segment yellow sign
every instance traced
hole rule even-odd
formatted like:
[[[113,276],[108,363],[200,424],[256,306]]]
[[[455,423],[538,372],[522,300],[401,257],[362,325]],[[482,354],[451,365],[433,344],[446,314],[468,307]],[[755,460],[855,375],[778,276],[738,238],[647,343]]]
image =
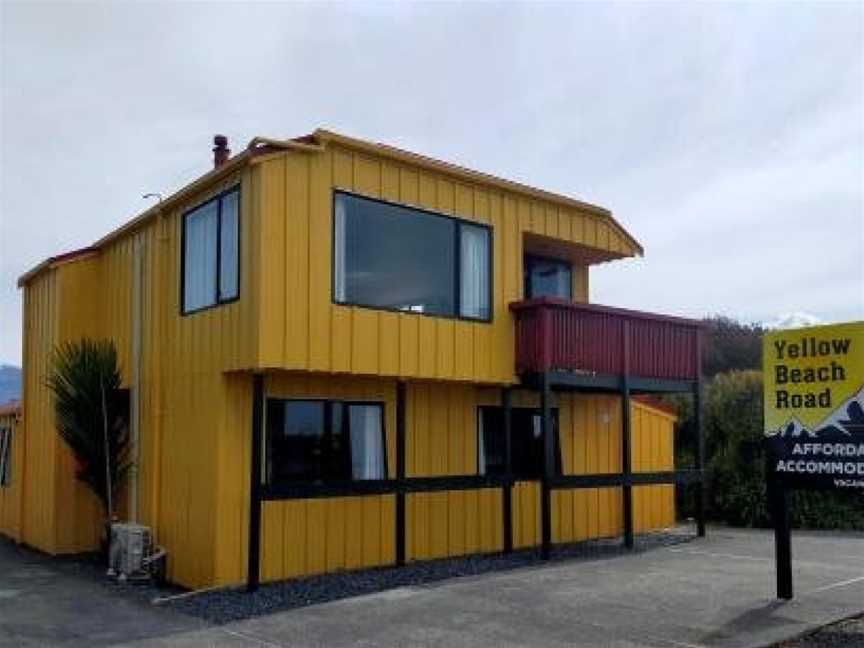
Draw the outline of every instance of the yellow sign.
[[[864,321],[842,324],[772,332],[766,334],[763,339],[764,421],[770,475],[785,487],[817,489],[847,489],[864,490]]]
[[[764,335],[763,344],[764,408],[765,434],[794,437],[815,436],[823,429],[830,428],[851,434],[864,431],[855,428],[854,416],[864,404],[864,321],[770,332]],[[853,427],[849,430],[841,424],[847,420]]]

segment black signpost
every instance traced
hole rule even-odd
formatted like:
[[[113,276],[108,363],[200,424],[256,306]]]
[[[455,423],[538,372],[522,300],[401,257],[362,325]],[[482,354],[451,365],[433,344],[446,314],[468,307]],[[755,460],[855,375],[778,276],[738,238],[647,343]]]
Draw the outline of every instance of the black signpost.
[[[769,449],[767,470],[768,480],[768,486],[767,490],[769,509],[774,526],[776,579],[777,599],[789,600],[793,598],[792,557],[791,550],[791,506],[792,494],[781,481],[772,471],[771,453]]]

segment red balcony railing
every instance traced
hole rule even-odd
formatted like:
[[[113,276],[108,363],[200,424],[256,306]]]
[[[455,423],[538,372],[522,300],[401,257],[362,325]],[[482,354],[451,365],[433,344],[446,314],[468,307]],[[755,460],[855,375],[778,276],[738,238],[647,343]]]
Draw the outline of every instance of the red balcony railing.
[[[516,367],[518,373],[552,371],[565,371],[598,374],[626,375],[667,380],[697,380],[701,372],[701,325],[699,321],[590,304],[575,303],[553,298],[540,298],[510,304],[516,323]]]

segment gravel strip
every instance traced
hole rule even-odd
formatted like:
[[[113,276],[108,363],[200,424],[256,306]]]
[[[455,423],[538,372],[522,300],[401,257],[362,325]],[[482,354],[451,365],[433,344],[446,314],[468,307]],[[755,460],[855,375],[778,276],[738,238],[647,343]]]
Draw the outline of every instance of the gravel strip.
[[[792,640],[777,644],[776,648],[849,648],[854,647],[859,648],[864,646],[864,615],[826,626],[811,634]]]
[[[425,585],[456,577],[471,576],[541,564],[542,560],[538,550],[514,552],[510,554],[482,555],[411,563],[403,567],[388,567],[330,574],[265,584],[251,595],[242,589],[212,591],[166,603],[162,606],[218,624],[222,624],[262,615],[400,587]],[[583,542],[578,544],[555,547],[551,557],[551,561],[596,560],[629,553],[620,539]],[[669,532],[638,536],[635,551],[639,552],[689,541],[695,537],[691,534]]]
[[[256,616],[402,587],[426,585],[457,577],[472,576],[544,564],[538,549],[532,549],[503,554],[489,554],[409,563],[402,567],[385,567],[335,573],[263,584],[255,593],[249,594],[242,587],[204,592],[163,602],[159,606],[219,625]],[[97,553],[60,556],[52,556],[0,539],[18,554],[23,563],[48,568],[94,582],[119,596],[136,600],[149,605],[155,599],[189,592],[183,588],[171,585],[159,586],[148,581],[121,581],[107,577],[103,557]],[[553,562],[599,560],[635,552],[639,553],[692,540],[696,537],[691,528],[682,527],[637,536],[634,550],[626,550],[621,539],[596,540],[554,547],[550,558]]]

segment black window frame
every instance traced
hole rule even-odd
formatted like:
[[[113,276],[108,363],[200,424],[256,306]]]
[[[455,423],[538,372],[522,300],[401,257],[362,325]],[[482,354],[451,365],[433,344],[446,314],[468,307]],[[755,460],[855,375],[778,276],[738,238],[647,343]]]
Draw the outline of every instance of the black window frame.
[[[391,201],[336,187],[332,192],[331,209],[331,303],[335,305],[357,307],[380,311],[481,323],[492,323],[494,318],[494,230],[490,224],[471,220],[413,205]],[[454,315],[403,310],[398,308],[389,308],[372,304],[336,300],[336,198],[338,194],[386,205],[454,221],[456,225],[454,229]],[[488,318],[474,317],[462,315],[461,272],[461,238],[462,226],[467,226],[481,228],[487,230],[489,246],[488,255],[489,299]]]
[[[268,487],[291,486],[307,484],[320,485],[354,483],[370,481],[385,480],[389,478],[386,416],[386,405],[384,401],[314,397],[290,397],[266,396],[264,406],[264,418],[262,428],[264,434],[262,472],[262,484]],[[324,404],[324,436],[332,435],[332,407],[337,404],[343,408],[341,416],[341,433],[346,441],[348,450],[347,465],[351,467],[350,442],[350,431],[348,410],[349,406],[374,406],[379,408],[381,424],[382,477],[370,480],[364,479],[355,479],[350,473],[347,477],[336,479],[322,478],[304,478],[273,480],[271,476],[271,443],[269,423],[267,417],[271,402],[288,403],[293,402],[308,403],[308,402]]]
[[[560,437],[561,433],[560,426],[559,407],[551,407],[553,435],[553,448],[555,463],[553,474],[558,477],[563,474]],[[481,423],[484,410],[490,410],[500,411],[503,419],[505,408],[499,405],[479,405],[477,409],[476,438],[477,447],[476,458],[476,473],[486,475],[490,473],[481,473],[480,458],[480,446],[482,442],[481,433]],[[539,475],[533,475],[526,471],[513,471],[511,455],[511,466],[505,466],[502,475],[510,477],[515,481],[536,481],[543,478],[543,470],[542,461],[539,470]],[[529,413],[534,416],[542,416],[542,410],[538,407],[511,407],[512,412]],[[511,423],[511,435],[515,431]],[[503,437],[504,428],[500,431]]]
[[[9,488],[12,484],[12,466],[13,456],[12,452],[13,434],[13,425],[2,425],[0,428],[0,488]]]
[[[183,212],[181,217],[182,223],[181,240],[180,295],[179,308],[181,317],[201,312],[238,301],[241,293],[241,267],[242,251],[241,238],[242,234],[241,217],[242,192],[241,185],[238,183]],[[186,283],[186,246],[188,217],[195,212],[213,202],[217,202],[217,230],[215,262],[216,266],[215,299],[213,303],[186,311],[185,305]],[[237,196],[237,262],[236,266],[237,282],[236,294],[229,298],[221,298],[222,279],[221,272],[222,236],[222,211],[223,197],[236,192]]]
[[[566,299],[573,301],[573,277],[574,279],[573,265],[570,261],[554,257],[528,253],[523,253],[523,293],[525,299],[532,299],[538,296],[532,294],[530,276],[532,267],[536,262],[553,263],[568,267],[570,275],[570,280],[568,283],[568,293]]]

